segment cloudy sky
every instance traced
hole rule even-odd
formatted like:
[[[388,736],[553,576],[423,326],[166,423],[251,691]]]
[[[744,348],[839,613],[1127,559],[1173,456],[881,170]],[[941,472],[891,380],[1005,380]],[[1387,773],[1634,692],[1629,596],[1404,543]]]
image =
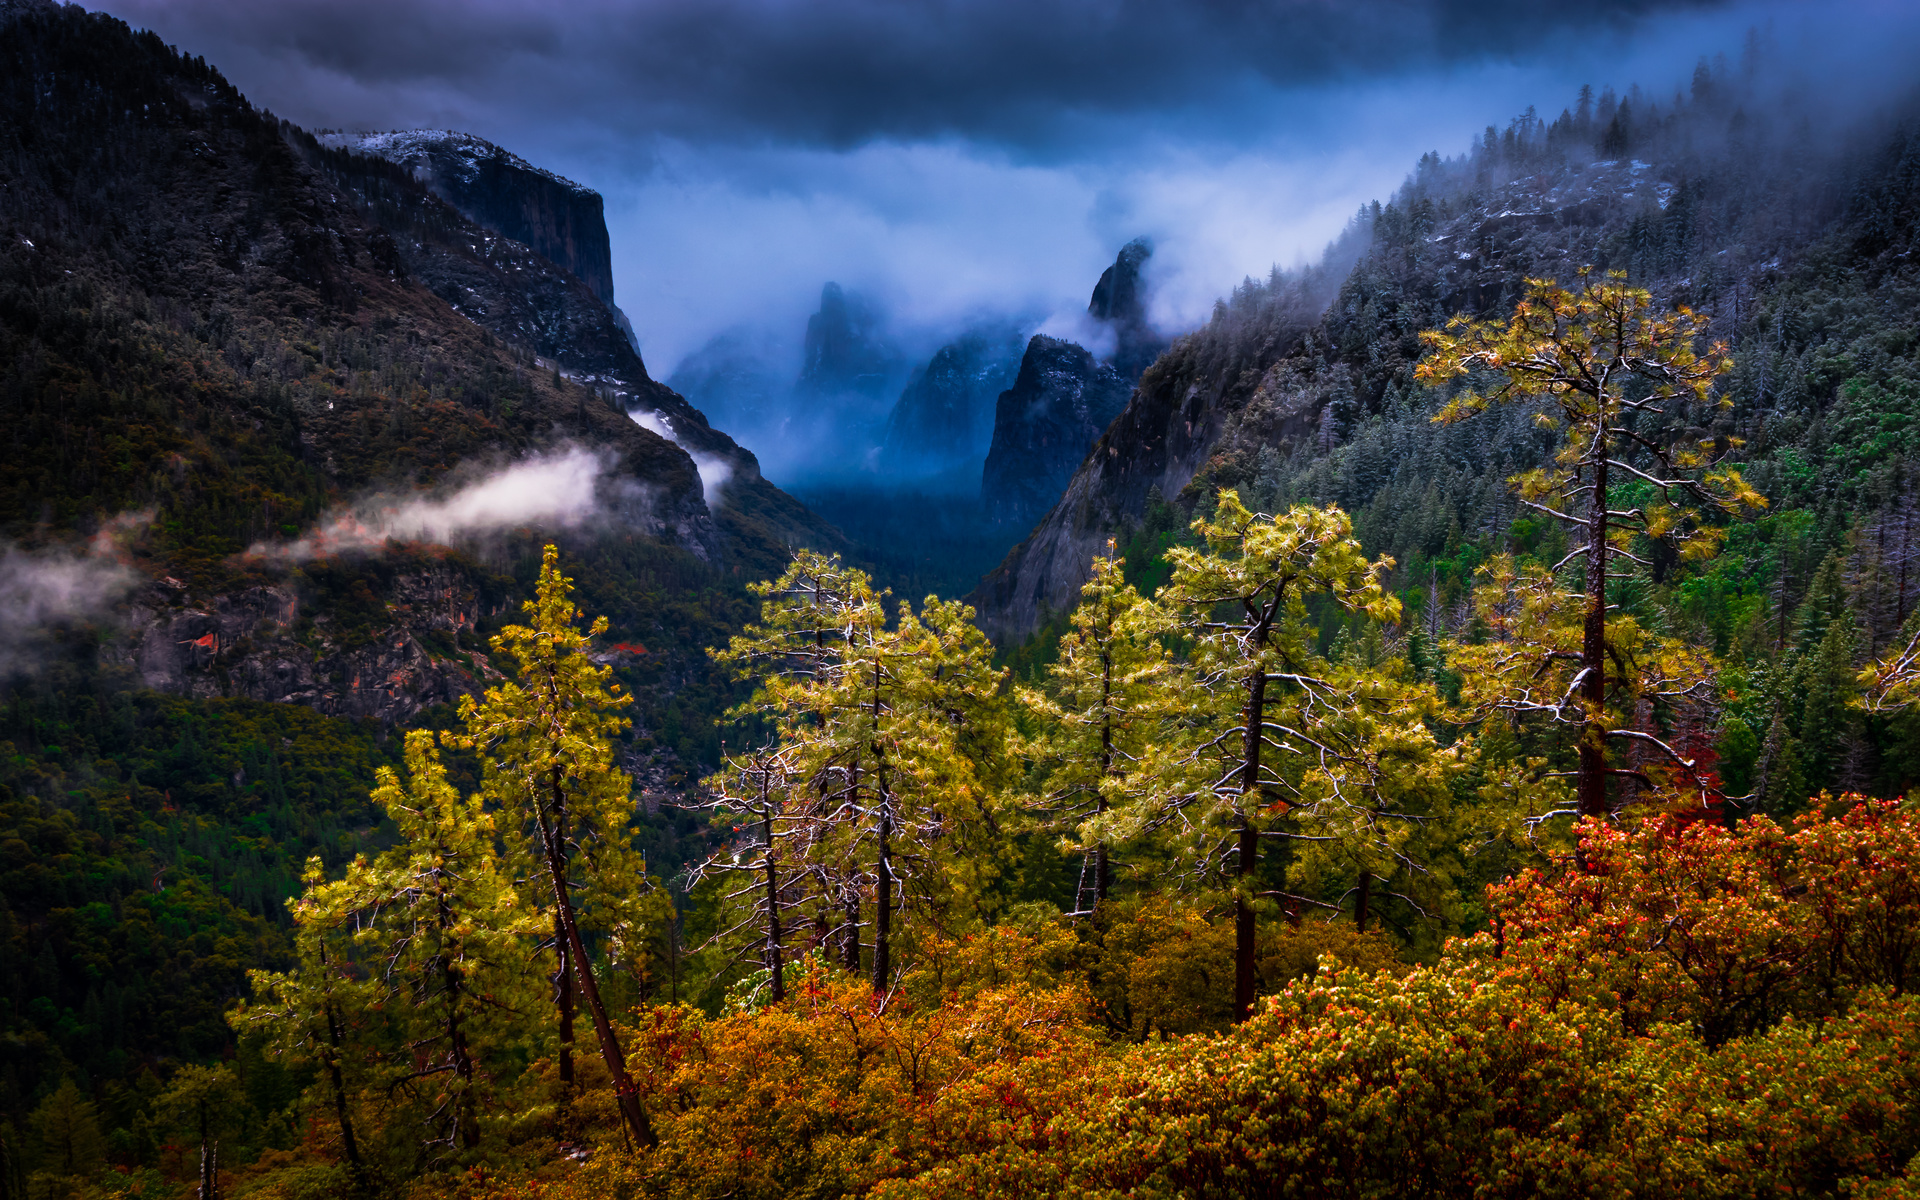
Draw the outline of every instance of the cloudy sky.
[[[1314,257],[1362,202],[1389,194],[1425,150],[1459,154],[1476,131],[1533,105],[1553,116],[1583,83],[1671,92],[1704,53],[1737,57],[1749,28],[1763,29],[1812,95],[1837,105],[1907,80],[1920,40],[1920,7],[1904,0],[1845,3],[1468,0],[474,0],[108,0],[101,6],[220,66],[255,102],[312,128],[454,127],[481,135],[606,195],[618,293],[657,377],[720,329],[747,322],[797,332],[828,278],[877,296],[904,324],[935,327],[980,310],[1056,312],[1078,308],[1121,243],[1142,232],[1157,239],[1158,316],[1170,329],[1193,324],[1241,277]]]

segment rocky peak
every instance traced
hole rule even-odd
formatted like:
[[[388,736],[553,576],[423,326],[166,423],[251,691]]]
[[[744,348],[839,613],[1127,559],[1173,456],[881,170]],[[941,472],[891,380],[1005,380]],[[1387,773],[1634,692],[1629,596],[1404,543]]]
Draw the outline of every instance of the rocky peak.
[[[1153,253],[1151,240],[1141,236],[1129,242],[1121,249],[1114,263],[1105,270],[1093,291],[1088,308],[1088,316],[1111,325],[1116,336],[1116,348],[1111,360],[1113,367],[1130,382],[1137,380],[1146,367],[1169,345],[1151,326],[1147,313],[1147,290],[1143,269]]]
[[[808,319],[803,366],[796,390],[803,396],[855,395],[876,399],[895,376],[897,357],[881,332],[881,319],[864,298],[831,281],[823,286],[819,310]]]
[[[609,235],[605,224],[603,198],[591,189],[533,165],[506,150],[473,135],[450,130],[409,130],[385,132],[322,134],[322,142],[389,160],[408,168],[437,195],[474,222],[526,246],[575,275],[610,309],[615,305]]]
[[[926,476],[960,470],[974,476],[991,444],[997,396],[1014,383],[1023,354],[1024,344],[1019,327],[1009,322],[1005,326],[976,328],[940,349],[924,368],[920,369],[902,392],[889,417],[882,453],[882,466],[891,473]]]
[[[993,437],[982,475],[982,501],[991,517],[1012,524],[1029,524],[1052,506],[1092,444],[1125,405],[1132,385],[1112,367],[1098,362],[1079,344],[1037,334],[1029,342],[1013,386],[998,397]]]

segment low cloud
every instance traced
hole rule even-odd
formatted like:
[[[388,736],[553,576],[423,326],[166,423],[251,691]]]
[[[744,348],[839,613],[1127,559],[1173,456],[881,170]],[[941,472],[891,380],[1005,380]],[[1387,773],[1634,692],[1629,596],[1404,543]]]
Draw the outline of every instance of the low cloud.
[[[113,606],[138,584],[140,576],[128,563],[124,544],[151,523],[152,512],[122,514],[107,522],[81,553],[65,548],[31,550],[0,542],[0,671],[10,672],[31,666],[35,657],[31,647],[36,634],[49,627],[65,623],[98,621],[110,615]]]
[[[289,542],[257,542],[248,553],[275,561],[295,562],[353,552],[377,552],[389,542],[427,542],[450,546],[514,528],[533,526],[549,529],[578,527],[600,516],[599,483],[610,467],[609,457],[577,446],[521,460],[441,496],[373,496],[331,514],[316,528]]]
[[[670,419],[661,414],[647,410],[637,409],[629,411],[629,417],[644,428],[682,448],[692,460],[702,483],[703,497],[709,510],[718,510],[724,487],[731,479],[733,469],[731,463],[723,459],[709,456],[681,445],[680,440],[673,430]]]

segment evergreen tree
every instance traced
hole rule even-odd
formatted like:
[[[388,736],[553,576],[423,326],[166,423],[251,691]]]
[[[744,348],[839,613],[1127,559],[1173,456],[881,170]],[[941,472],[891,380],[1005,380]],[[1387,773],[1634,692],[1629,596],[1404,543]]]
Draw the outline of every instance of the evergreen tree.
[[[895,915],[913,903],[936,903],[945,889],[978,899],[997,868],[977,839],[992,837],[991,778],[1004,770],[1005,720],[996,699],[1004,675],[990,666],[991,647],[971,622],[971,609],[930,598],[917,616],[906,604],[889,624],[885,592],[875,592],[868,577],[833,558],[802,550],[779,580],[754,586],[763,599],[761,619],[713,656],[759,686],[741,712],[768,716],[808,799],[807,857],[822,905],[839,910],[844,963],[859,968],[861,907],[872,902],[872,986],[877,993],[892,986]]]
[[[1016,688],[1016,698],[1039,731],[1028,750],[1044,770],[1043,810],[1052,824],[1070,828],[1136,801],[1161,773],[1160,759],[1176,742],[1168,736],[1180,710],[1177,665],[1163,643],[1174,628],[1171,616],[1124,580],[1124,559],[1116,557],[1110,540],[1107,556],[1095,559],[1055,661],[1048,667],[1048,689]],[[1111,887],[1110,847],[1094,821],[1073,849],[1087,856],[1075,909],[1088,912],[1107,900]]]
[[[295,927],[295,964],[285,972],[254,970],[247,973],[254,999],[240,1002],[227,1016],[236,1032],[254,1032],[264,1037],[270,1054],[312,1064],[321,1069],[339,1136],[341,1157],[345,1159],[356,1189],[365,1192],[372,1182],[357,1139],[348,1074],[358,1055],[349,1053],[349,1024],[363,1008],[366,991],[341,960],[345,914],[328,907],[324,866],[317,856],[309,860],[303,877],[304,893],[289,904]]]
[[[1695,409],[1727,408],[1733,401],[1712,395],[1715,380],[1732,367],[1725,343],[1700,348],[1705,324],[1685,308],[1657,316],[1649,292],[1628,287],[1618,272],[1599,279],[1583,268],[1573,289],[1534,279],[1509,320],[1477,321],[1465,315],[1420,336],[1430,351],[1415,372],[1429,386],[1469,380],[1433,420],[1454,423],[1509,402],[1541,406],[1537,421],[1564,434],[1556,463],[1513,479],[1522,504],[1568,529],[1580,541],[1553,569],[1584,559],[1584,588],[1578,607],[1578,643],[1568,645],[1572,610],[1559,596],[1552,571],[1516,571],[1509,561],[1495,570],[1514,590],[1494,601],[1520,600],[1520,613],[1507,632],[1537,641],[1505,641],[1457,660],[1485,709],[1541,716],[1579,728],[1578,809],[1585,816],[1611,813],[1609,742],[1633,740],[1650,743],[1685,771],[1693,761],[1649,732],[1630,727],[1640,698],[1663,699],[1671,688],[1694,695],[1704,677],[1697,659],[1675,644],[1649,659],[1639,626],[1625,615],[1609,621],[1608,588],[1615,559],[1652,567],[1628,547],[1635,534],[1667,544],[1686,558],[1707,558],[1717,549],[1725,530],[1707,520],[1766,503],[1734,470],[1718,466],[1736,440],[1690,444],[1683,440]],[[1630,507],[1612,507],[1619,495],[1631,495]]]
[[[1192,524],[1203,545],[1170,549],[1174,573],[1161,598],[1192,645],[1188,660],[1192,701],[1179,754],[1167,755],[1153,793],[1095,824],[1095,832],[1122,839],[1157,830],[1175,833],[1185,855],[1206,875],[1219,875],[1232,863],[1236,1019],[1250,1015],[1255,995],[1257,867],[1260,838],[1273,838],[1305,850],[1291,865],[1297,878],[1323,876],[1335,860],[1356,873],[1356,924],[1365,925],[1374,873],[1429,870],[1425,851],[1410,851],[1408,841],[1445,818],[1447,780],[1458,762],[1458,752],[1441,750],[1423,721],[1438,709],[1433,689],[1356,662],[1330,663],[1319,652],[1308,603],[1331,605],[1372,623],[1395,619],[1401,607],[1380,585],[1391,560],[1367,561],[1343,512],[1300,505],[1277,517],[1254,514],[1229,489],[1219,494],[1214,515]],[[1320,903],[1294,892],[1292,902]]]
[[[39,1141],[44,1173],[64,1178],[90,1175],[101,1167],[105,1148],[96,1108],[71,1079],[65,1079],[36,1106],[30,1117],[31,1125]]]
[[[180,1069],[158,1099],[158,1109],[191,1128],[199,1148],[199,1180],[196,1200],[219,1200],[219,1137],[241,1098],[238,1079],[231,1067],[223,1064],[212,1067],[189,1065]]]
[[[547,545],[535,597],[524,605],[531,624],[507,626],[490,644],[514,665],[516,678],[488,690],[483,701],[463,696],[460,707],[467,733],[450,741],[482,754],[484,796],[520,828],[526,863],[537,872],[550,903],[556,948],[562,953],[558,981],[570,981],[586,1006],[629,1135],[651,1149],[657,1140],[639,1096],[595,977],[582,932],[581,901],[597,906],[606,925],[632,925],[646,880],[643,865],[632,845],[632,781],[612,765],[612,736],[627,723],[614,712],[632,700],[608,682],[612,670],[594,664],[588,654],[592,639],[606,630],[606,618],[597,618],[585,632],[576,627],[580,614],[571,598],[572,582],[559,571],[557,547]]]
[[[427,1144],[472,1151],[480,1141],[479,1102],[487,1078],[480,1059],[510,1036],[500,1020],[518,1000],[529,999],[521,939],[536,931],[517,903],[512,880],[497,861],[495,823],[479,796],[463,800],[449,783],[429,732],[415,731],[406,734],[406,781],[382,767],[374,799],[396,823],[402,844],[371,861],[356,859],[342,880],[319,889],[320,907],[355,913],[355,943],[376,975],[380,1007],[405,1053],[402,1072],[384,1081],[388,1096],[435,1079],[433,1110],[422,1124],[437,1131]]]

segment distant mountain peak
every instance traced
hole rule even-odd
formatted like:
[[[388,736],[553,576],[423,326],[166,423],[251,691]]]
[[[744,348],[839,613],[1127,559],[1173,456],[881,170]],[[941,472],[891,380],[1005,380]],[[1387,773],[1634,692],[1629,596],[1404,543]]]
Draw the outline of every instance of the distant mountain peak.
[[[1111,324],[1115,334],[1115,349],[1110,361],[1113,368],[1131,383],[1166,349],[1168,343],[1153,327],[1148,316],[1148,287],[1144,268],[1154,252],[1150,238],[1140,236],[1130,241],[1120,250],[1113,264],[1104,271],[1093,291],[1087,310],[1090,317]]]

